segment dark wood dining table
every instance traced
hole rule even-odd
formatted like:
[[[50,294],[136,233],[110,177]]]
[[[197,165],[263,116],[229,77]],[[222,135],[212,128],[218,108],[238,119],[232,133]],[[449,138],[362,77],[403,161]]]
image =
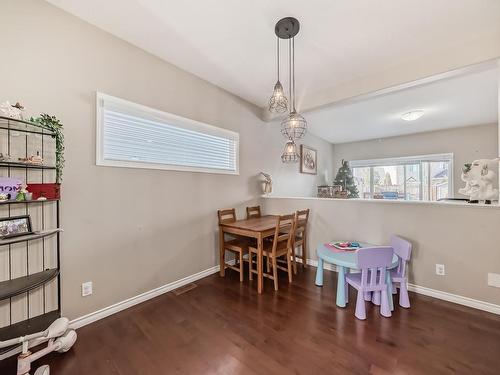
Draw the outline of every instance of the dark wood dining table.
[[[230,223],[224,223],[219,226],[219,246],[221,246],[221,259],[220,264],[223,265],[225,260],[223,258],[224,254],[223,248],[224,238],[224,233],[232,234],[257,239],[257,258],[258,284],[257,288],[260,295],[263,290],[263,243],[265,238],[274,235],[278,216],[274,215],[266,215],[259,218],[255,218],[235,221]],[[225,273],[224,267],[221,267],[220,274],[223,277]]]

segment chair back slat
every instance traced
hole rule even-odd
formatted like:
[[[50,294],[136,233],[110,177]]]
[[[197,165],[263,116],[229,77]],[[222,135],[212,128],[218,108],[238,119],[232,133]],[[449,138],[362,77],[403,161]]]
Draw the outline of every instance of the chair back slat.
[[[261,210],[260,206],[254,206],[252,207],[246,207],[247,217],[247,219],[256,218],[260,218],[261,216]]]
[[[291,249],[294,236],[295,232],[296,215],[289,214],[291,215],[282,215],[277,217],[276,226],[273,242],[272,252],[274,256],[279,244],[286,241],[287,248]]]
[[[404,277],[406,274],[406,266],[411,257],[412,247],[412,243],[398,236],[394,235],[390,239],[390,244],[394,251],[394,252],[398,257],[398,261],[397,272]]]
[[[229,223],[235,222],[236,220],[236,213],[234,208],[230,209],[218,210],[218,221],[219,225]]]
[[[393,250],[391,246],[381,246],[377,247],[372,247],[362,248],[357,251],[357,268],[362,270],[362,286],[371,288],[372,289],[385,284],[386,273],[386,269],[392,264]]]
[[[309,209],[305,209],[307,210],[300,210],[296,212],[296,222],[297,220],[295,234],[297,235],[301,235],[306,231],[309,214]]]

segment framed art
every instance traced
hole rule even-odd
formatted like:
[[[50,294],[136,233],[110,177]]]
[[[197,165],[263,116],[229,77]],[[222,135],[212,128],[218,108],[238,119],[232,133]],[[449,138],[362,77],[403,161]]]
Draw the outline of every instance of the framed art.
[[[29,215],[25,215],[21,216],[16,216],[4,218],[0,219],[0,238],[7,238],[19,236],[26,235],[33,233],[31,224],[31,220]]]
[[[304,145],[301,145],[300,150],[301,157],[300,162],[300,173],[312,174],[317,175],[317,152],[316,150]]]

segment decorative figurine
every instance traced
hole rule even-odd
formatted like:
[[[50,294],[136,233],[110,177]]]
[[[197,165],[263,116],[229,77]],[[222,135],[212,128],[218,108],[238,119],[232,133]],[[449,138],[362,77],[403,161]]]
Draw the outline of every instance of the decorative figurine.
[[[43,165],[43,158],[40,156],[38,151],[37,150],[37,154],[26,158],[18,158],[19,161],[23,163],[35,165]]]
[[[263,194],[267,194],[265,195],[272,193],[272,178],[270,175],[263,172],[259,173],[264,176],[265,180],[261,182],[262,184],[262,190]]]
[[[487,204],[491,204],[491,201],[498,201],[499,197],[499,190],[493,186],[497,181],[497,174],[500,158],[494,159],[480,159],[476,160],[471,163],[464,164],[462,171],[461,178],[465,183],[465,187],[459,189],[459,193],[468,196],[469,196],[469,203],[476,203],[483,202]]]

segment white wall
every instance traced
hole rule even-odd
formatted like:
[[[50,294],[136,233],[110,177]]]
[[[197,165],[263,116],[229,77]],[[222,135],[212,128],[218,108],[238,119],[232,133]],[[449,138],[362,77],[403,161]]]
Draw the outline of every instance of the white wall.
[[[9,43],[0,60],[0,100],[21,101],[33,115],[44,112],[58,116],[65,125],[66,155],[62,194],[62,225],[65,231],[62,237],[62,301],[64,315],[74,318],[211,267],[218,265],[216,209],[236,206],[239,217],[243,216],[245,205],[257,203],[260,193],[257,175],[263,170],[280,177],[275,189],[284,194],[310,194],[316,178],[298,173],[298,165],[282,167],[280,156],[284,141],[277,126],[259,120],[260,109],[198,78],[96,28],[42,1],[31,0],[19,1],[2,1],[2,19],[0,33]],[[165,111],[232,130],[240,133],[240,176],[137,169],[99,167],[95,165],[95,90]],[[309,135],[303,142],[317,148],[323,160],[333,160],[330,145]],[[82,299],[80,292],[81,282],[94,281],[94,295]],[[19,320],[26,316],[26,301],[21,299],[15,312]],[[5,304],[0,310],[0,326],[7,316]],[[36,314],[40,308],[31,304],[32,313]],[[4,267],[0,267],[0,279],[5,278]],[[0,248],[0,258],[5,255],[6,249]]]

